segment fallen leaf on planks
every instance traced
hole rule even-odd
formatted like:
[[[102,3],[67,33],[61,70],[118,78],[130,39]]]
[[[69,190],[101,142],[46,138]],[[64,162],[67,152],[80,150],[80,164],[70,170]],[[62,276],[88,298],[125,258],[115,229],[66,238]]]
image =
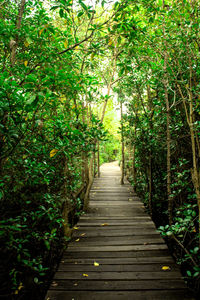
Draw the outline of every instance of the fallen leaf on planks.
[[[78,230],[79,228],[80,227],[75,227],[77,226],[73,227],[73,229]]]
[[[53,287],[54,287],[58,286],[58,283],[54,281],[53,281],[51,285]]]
[[[108,226],[110,224],[106,223],[102,223],[104,224],[101,224],[101,226]]]
[[[162,269],[163,271],[167,271],[171,270],[169,266],[163,266]]]
[[[86,235],[86,233],[82,233],[81,235],[82,237]]]
[[[85,273],[81,275],[85,276],[83,277],[88,277],[88,274]]]
[[[79,238],[74,241],[78,242],[80,241],[80,240]]]
[[[97,267],[99,266],[99,263],[98,262],[94,262],[94,266]]]

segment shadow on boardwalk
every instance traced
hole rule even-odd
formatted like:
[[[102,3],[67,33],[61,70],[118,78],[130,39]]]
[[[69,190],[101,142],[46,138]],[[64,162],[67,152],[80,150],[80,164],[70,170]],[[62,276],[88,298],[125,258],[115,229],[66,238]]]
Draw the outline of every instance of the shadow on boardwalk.
[[[90,213],[83,215],[74,231],[73,237],[56,273],[50,289],[47,294],[46,299],[51,300],[100,300],[133,300],[152,300],[156,299],[161,300],[167,299],[172,300],[194,299],[185,285],[180,272],[169,253],[167,247],[157,231],[149,216],[145,213],[143,205],[140,200],[133,192],[131,186],[127,183],[121,187],[120,182],[120,170],[117,163],[104,164],[101,168],[101,178],[95,178],[90,195],[91,200],[90,205]],[[168,267],[166,271],[162,270],[163,266]]]

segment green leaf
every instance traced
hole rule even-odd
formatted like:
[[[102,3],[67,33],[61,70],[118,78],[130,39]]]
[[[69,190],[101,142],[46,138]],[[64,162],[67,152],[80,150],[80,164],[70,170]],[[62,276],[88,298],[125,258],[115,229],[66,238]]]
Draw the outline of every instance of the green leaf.
[[[40,281],[39,280],[37,277],[34,277],[34,281],[36,284]]]
[[[64,15],[64,10],[62,8],[59,10],[59,14],[62,19]]]
[[[84,4],[85,3],[80,0],[79,1],[79,3],[85,11],[88,11],[88,7]]]
[[[82,11],[80,11],[77,16],[79,18],[85,13]]]

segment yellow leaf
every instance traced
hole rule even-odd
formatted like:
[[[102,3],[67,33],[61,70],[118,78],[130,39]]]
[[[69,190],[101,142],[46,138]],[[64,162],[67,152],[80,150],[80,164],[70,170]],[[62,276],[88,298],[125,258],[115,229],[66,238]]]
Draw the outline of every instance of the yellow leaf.
[[[27,155],[23,155],[22,158],[25,159],[26,159]]]
[[[85,236],[86,234],[87,233],[82,233],[81,236]]]
[[[88,277],[88,274],[84,274],[86,273],[82,274],[84,277]]]
[[[112,44],[112,40],[110,39],[108,43],[109,46],[113,45]]]
[[[27,68],[28,62],[29,61],[24,61],[25,68],[26,66]]]
[[[170,267],[168,266],[163,266],[162,269],[163,270],[165,271],[170,270]]]
[[[68,47],[68,43],[67,39],[64,43],[64,47],[67,48]]]
[[[55,156],[58,151],[57,149],[54,149],[50,151],[50,158],[54,156]]]
[[[77,286],[78,284],[79,283],[74,283],[74,286]]]
[[[78,239],[74,240],[77,242],[80,241],[79,237]]]
[[[79,46],[77,46],[73,49],[78,50],[79,48]]]
[[[14,293],[16,296],[23,287],[23,284],[21,283],[20,283],[18,288]]]
[[[97,267],[99,266],[99,263],[95,262],[94,261],[94,266]]]
[[[77,226],[74,227],[72,228],[76,230],[79,229],[79,227],[75,227]]]
[[[39,36],[41,36],[42,32],[43,32],[44,28],[39,31]]]
[[[110,224],[106,223],[102,223],[104,224],[101,224],[101,226],[108,226]]]
[[[28,47],[29,45],[28,41],[26,40],[24,43],[25,47]]]
[[[94,51],[91,55],[91,60],[93,60],[95,54]]]

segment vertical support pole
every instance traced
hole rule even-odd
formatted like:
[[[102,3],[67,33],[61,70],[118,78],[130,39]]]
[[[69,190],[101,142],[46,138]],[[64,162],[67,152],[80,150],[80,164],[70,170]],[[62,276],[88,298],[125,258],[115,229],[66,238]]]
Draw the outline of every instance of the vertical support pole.
[[[124,145],[124,139],[123,124],[123,108],[122,99],[120,100],[120,104],[121,120],[121,140],[122,148],[121,152],[122,160],[122,168],[121,181],[121,185],[125,184],[124,183],[124,174],[125,160]]]
[[[98,140],[97,147],[97,151],[98,149],[97,154],[97,160],[98,174],[98,178],[100,178],[100,151],[99,142]]]
[[[96,142],[94,146],[93,159],[93,175],[95,178],[96,174],[96,152],[95,154],[96,146]]]

